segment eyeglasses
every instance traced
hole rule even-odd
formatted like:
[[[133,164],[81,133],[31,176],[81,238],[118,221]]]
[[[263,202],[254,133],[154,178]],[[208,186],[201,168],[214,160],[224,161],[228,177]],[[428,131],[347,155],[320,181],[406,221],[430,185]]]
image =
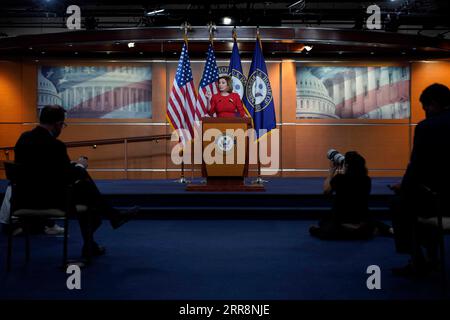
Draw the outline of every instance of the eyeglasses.
[[[63,122],[59,122],[59,124],[60,124],[62,128],[65,128],[69,125],[67,123]]]

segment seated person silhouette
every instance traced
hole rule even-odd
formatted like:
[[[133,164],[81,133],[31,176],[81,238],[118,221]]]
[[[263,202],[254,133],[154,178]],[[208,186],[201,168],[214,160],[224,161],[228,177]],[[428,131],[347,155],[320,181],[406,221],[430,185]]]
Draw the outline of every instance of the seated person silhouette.
[[[448,164],[450,157],[450,100],[450,89],[443,84],[432,84],[421,93],[420,100],[426,119],[418,123],[415,129],[413,147],[407,169],[400,184],[390,187],[397,193],[397,198],[392,207],[392,216],[395,238],[395,247],[397,252],[410,255],[410,261],[406,266],[392,269],[393,274],[398,276],[411,277],[423,276],[438,268],[437,254],[439,237],[436,228],[417,223],[418,219],[436,216],[437,211],[435,205],[435,201],[431,192],[438,194],[441,199],[441,211],[444,215],[448,215],[450,211],[450,183],[450,170],[448,170]]]
[[[105,248],[97,244],[94,240],[94,233],[102,223],[102,217],[109,218],[112,228],[117,229],[131,218],[139,210],[135,208],[126,212],[121,212],[108,205],[87,171],[87,158],[81,157],[77,162],[72,162],[69,158],[65,144],[57,138],[66,126],[65,119],[65,111],[61,106],[53,105],[42,108],[40,115],[40,124],[32,130],[22,134],[15,145],[15,163],[19,164],[24,172],[21,176],[23,181],[19,181],[21,186],[14,198],[15,210],[28,207],[39,209],[56,208],[66,210],[66,186],[70,184],[74,186],[73,203],[87,205],[88,211],[77,215],[83,239],[82,256],[98,256],[105,253]]]

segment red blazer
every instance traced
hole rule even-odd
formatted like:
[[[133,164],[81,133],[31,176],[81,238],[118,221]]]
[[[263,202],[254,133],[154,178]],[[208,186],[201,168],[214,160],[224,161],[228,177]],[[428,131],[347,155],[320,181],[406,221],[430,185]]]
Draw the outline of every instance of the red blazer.
[[[239,94],[233,92],[226,96],[223,96],[219,93],[214,95],[211,97],[209,115],[212,116],[216,113],[218,117],[237,117],[237,113],[239,113],[240,117],[244,117],[246,114],[243,107]]]

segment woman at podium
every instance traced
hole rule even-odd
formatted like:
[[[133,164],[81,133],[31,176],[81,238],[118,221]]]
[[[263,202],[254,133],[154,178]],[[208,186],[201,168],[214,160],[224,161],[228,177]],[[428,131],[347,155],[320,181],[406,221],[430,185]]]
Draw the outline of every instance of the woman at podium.
[[[219,117],[229,118],[232,117],[247,117],[240,98],[239,94],[232,92],[232,78],[229,76],[220,76],[218,79],[218,83],[219,93],[212,95],[209,91],[205,94],[208,100],[209,115],[213,117],[215,113]]]

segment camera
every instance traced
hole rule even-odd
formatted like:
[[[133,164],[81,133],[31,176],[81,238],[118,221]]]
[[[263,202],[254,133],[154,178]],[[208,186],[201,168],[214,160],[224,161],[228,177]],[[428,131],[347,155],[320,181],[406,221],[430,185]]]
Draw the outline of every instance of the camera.
[[[341,154],[341,153],[334,149],[330,149],[327,153],[327,158],[334,163],[335,166],[341,166],[343,165],[345,160],[345,156]]]

